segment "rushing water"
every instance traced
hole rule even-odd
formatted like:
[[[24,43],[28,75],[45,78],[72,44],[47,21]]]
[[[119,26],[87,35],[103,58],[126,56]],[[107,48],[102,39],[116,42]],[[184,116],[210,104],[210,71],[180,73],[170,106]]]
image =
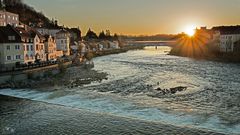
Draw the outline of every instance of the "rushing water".
[[[240,64],[231,64],[192,59],[166,55],[170,48],[166,47],[158,47],[158,51],[153,47],[148,47],[144,50],[137,50],[115,55],[99,57],[94,60],[95,64],[95,69],[109,74],[109,79],[100,83],[94,83],[89,85],[71,89],[63,88],[60,90],[48,92],[33,90],[9,90],[11,89],[0,90],[0,94],[10,96],[29,99],[33,101],[40,101],[62,106],[85,110],[95,113],[101,113],[128,118],[132,118],[143,121],[161,123],[174,126],[213,132],[231,134],[240,134]],[[188,87],[186,91],[178,92],[175,94],[159,94],[156,88],[168,89],[180,86]],[[7,124],[8,119],[3,119]]]

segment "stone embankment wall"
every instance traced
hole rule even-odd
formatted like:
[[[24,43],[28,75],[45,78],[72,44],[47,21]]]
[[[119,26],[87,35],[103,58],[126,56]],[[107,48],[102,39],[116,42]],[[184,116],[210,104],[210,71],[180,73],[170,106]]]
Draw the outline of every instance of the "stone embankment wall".
[[[33,69],[22,71],[17,71],[10,73],[4,73],[0,74],[0,86],[6,83],[11,82],[17,82],[24,81],[30,79],[34,79],[41,78],[47,75],[52,74],[50,75],[55,75],[59,73],[60,72],[57,63],[56,65],[52,65],[50,66],[44,67]],[[71,62],[68,62],[63,64],[66,66],[70,66],[71,64]]]

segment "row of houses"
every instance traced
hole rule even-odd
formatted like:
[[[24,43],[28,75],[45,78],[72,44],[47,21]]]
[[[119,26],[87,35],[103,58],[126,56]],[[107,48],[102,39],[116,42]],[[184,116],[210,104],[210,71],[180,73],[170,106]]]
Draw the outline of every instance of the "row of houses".
[[[207,27],[201,27],[200,29],[196,29],[196,34],[201,35],[202,38],[206,40],[207,43],[211,42],[212,45],[213,43],[216,48],[221,52],[229,53],[234,52],[240,52],[240,27],[238,26],[226,26],[224,27],[218,27],[211,29],[207,29]]]
[[[88,52],[93,52],[102,51],[120,48],[118,41],[103,41],[99,40],[99,41],[94,40],[88,41],[82,41],[81,35],[81,31],[77,28],[56,28],[30,27],[26,25],[19,22],[19,15],[2,10],[0,13],[0,71],[9,70],[16,67],[16,65],[23,64],[27,65],[35,63],[38,63],[42,61],[48,61],[55,60],[60,57],[72,55],[72,54],[81,52],[82,56]]]
[[[70,45],[71,33],[64,29],[50,29],[44,28],[44,32],[42,28],[33,28],[19,22],[19,16],[16,14],[8,12],[2,9],[0,12],[0,70],[6,70],[11,69],[18,64],[29,64],[44,61],[56,60],[59,57],[66,56],[70,55]]]
[[[62,57],[64,55],[70,55],[69,38],[68,34],[66,31],[62,30],[56,33],[56,38],[50,35],[42,35],[36,30],[32,28],[26,26],[24,27],[14,27],[10,25],[6,25],[8,26],[0,26],[0,58],[1,70],[6,70],[16,66],[16,64],[29,64],[44,61],[56,60],[58,57]]]

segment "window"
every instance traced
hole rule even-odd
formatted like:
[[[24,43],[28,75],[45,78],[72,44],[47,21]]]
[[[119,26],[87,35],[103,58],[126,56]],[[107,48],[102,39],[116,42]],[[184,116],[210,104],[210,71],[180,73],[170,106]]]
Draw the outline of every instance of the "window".
[[[6,48],[8,50],[12,49],[11,48],[9,44]]]
[[[33,45],[29,46],[31,47],[31,51],[33,51]]]
[[[28,59],[29,61],[29,57],[27,53],[25,57],[27,61]]]
[[[8,20],[9,19],[12,17],[8,16]]]
[[[29,51],[29,45],[25,46],[27,47],[27,51]]]
[[[62,45],[63,44],[63,40],[61,40]]]
[[[20,60],[21,59],[21,55],[16,55],[16,60]]]
[[[31,42],[32,44],[33,40],[32,38],[28,40],[30,41],[28,42]]]
[[[8,40],[10,41],[14,41],[15,40],[15,36],[8,36]]]
[[[7,56],[6,58],[8,62],[9,61],[11,60],[11,56]]]
[[[5,15],[3,15],[4,20],[5,19]]]
[[[20,50],[20,45],[15,45],[15,50]]]

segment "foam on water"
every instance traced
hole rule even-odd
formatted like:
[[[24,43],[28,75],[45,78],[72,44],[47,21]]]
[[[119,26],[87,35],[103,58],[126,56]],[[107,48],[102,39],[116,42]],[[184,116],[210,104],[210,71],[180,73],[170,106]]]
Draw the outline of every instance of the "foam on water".
[[[205,121],[201,123],[198,123],[198,116],[182,114],[167,113],[156,108],[139,107],[129,102],[122,100],[117,101],[113,99],[109,98],[104,98],[98,97],[91,99],[86,98],[88,97],[83,97],[80,95],[69,95],[55,98],[51,99],[47,98],[54,92],[43,92],[28,90],[23,90],[25,89],[19,90],[5,89],[0,91],[1,95],[11,96],[13,97],[29,99],[34,101],[38,101],[48,103],[60,105],[81,109],[83,109],[98,113],[107,113],[123,117],[129,117],[149,121],[159,122],[162,123],[185,127],[186,126],[193,128],[207,129],[209,130],[226,133],[240,133],[240,125],[229,127],[222,125],[217,117],[213,115],[213,116],[209,118]]]

